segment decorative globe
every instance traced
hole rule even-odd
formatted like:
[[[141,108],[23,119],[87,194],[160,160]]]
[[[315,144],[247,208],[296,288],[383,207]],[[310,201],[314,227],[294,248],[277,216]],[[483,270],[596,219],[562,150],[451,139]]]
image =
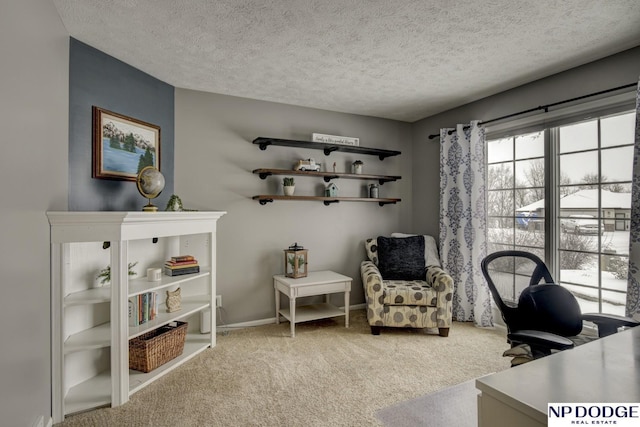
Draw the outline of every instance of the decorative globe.
[[[151,199],[156,198],[163,191],[165,184],[165,179],[161,172],[156,168],[152,166],[147,166],[140,171],[137,177],[137,186],[140,194],[149,200],[149,203],[143,207],[143,211],[151,211],[155,212],[159,209],[151,203]]]

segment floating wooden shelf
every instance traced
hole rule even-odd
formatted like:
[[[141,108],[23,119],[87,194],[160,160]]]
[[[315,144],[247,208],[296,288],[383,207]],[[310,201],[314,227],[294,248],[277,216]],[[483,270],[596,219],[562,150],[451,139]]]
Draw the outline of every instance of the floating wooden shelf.
[[[400,155],[400,151],[344,145],[338,144],[331,144],[307,141],[293,140],[261,137],[257,137],[253,142],[253,144],[259,145],[261,150],[265,150],[269,145],[295,147],[322,150],[326,156],[335,151],[340,152],[344,152],[378,156],[380,160],[384,160],[386,157],[390,157]]]
[[[388,204],[394,204],[401,201],[401,199],[395,198],[375,198],[353,197],[332,197],[310,196],[294,196],[272,195],[258,195],[253,197],[254,200],[258,200],[261,205],[278,200],[305,201],[322,201],[327,206],[334,203],[338,203],[342,201],[355,202],[376,202],[381,206]]]
[[[367,174],[351,174],[345,173],[323,172],[305,171],[281,169],[270,169],[262,168],[253,170],[253,173],[259,175],[261,179],[265,179],[269,176],[274,175],[296,175],[300,176],[302,175],[318,177],[323,177],[324,181],[328,182],[333,179],[337,179],[341,178],[346,179],[377,180],[381,185],[387,182],[395,181],[401,179],[401,176],[391,176]]]

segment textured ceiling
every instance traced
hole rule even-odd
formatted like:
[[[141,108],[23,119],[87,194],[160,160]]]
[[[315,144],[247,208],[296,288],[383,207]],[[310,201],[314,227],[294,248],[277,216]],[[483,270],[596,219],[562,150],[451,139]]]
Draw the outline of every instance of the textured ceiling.
[[[309,0],[268,1],[260,0],[53,0],[63,21],[71,36],[176,87],[411,122],[564,70],[640,45],[640,0],[634,0]]]

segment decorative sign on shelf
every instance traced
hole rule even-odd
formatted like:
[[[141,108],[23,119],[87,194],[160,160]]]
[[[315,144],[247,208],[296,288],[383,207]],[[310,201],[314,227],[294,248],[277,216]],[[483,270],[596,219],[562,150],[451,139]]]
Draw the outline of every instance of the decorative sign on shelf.
[[[354,146],[359,146],[359,138],[352,137],[338,136],[322,134],[316,133],[312,133],[312,141],[315,142],[335,144]]]

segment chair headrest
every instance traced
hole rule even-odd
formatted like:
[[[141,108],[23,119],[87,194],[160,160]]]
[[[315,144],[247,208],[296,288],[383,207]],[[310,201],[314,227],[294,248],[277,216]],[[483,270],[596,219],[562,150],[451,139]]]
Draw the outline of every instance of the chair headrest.
[[[523,328],[551,332],[565,337],[578,335],[582,329],[582,314],[577,300],[568,290],[557,284],[541,284],[529,286],[523,290],[519,298],[518,309],[522,314],[524,324]]]

